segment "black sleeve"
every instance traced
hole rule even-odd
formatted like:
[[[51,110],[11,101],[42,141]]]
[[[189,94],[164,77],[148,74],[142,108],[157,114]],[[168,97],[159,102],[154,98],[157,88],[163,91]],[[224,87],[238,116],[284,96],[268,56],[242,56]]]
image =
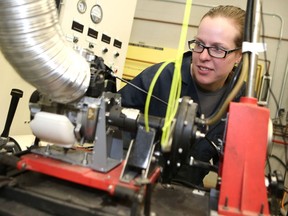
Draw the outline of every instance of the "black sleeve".
[[[139,88],[147,92],[149,88],[149,86],[154,75],[152,66],[144,70],[131,81],[130,80],[131,85],[127,84],[117,92],[121,94],[121,98],[122,106],[125,107],[139,109],[142,111],[145,104],[146,96],[146,94],[139,90],[138,87]],[[133,86],[137,86],[137,89],[136,87],[135,87]]]
[[[123,88],[118,91],[121,95],[122,107],[132,108],[139,109],[143,114],[145,106],[147,94],[128,84],[126,84]],[[171,83],[171,72],[173,67],[170,63],[161,73],[161,74],[157,80],[156,84],[153,90],[153,95],[159,98],[164,101],[168,101]],[[140,88],[146,92],[148,92],[151,83],[156,73],[160,67],[162,63],[159,63],[147,68],[132,80],[130,83]],[[167,106],[165,104],[152,98],[151,99],[149,113],[151,115],[160,116],[164,117]]]

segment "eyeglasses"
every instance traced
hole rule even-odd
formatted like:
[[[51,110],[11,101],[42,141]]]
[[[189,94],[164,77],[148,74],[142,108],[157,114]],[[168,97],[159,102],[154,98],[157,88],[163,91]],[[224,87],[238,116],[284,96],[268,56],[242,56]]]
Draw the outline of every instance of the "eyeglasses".
[[[188,41],[188,45],[190,50],[197,53],[201,53],[205,50],[203,49],[207,49],[209,54],[211,57],[220,58],[225,58],[227,54],[229,54],[242,48],[237,48],[230,50],[226,50],[222,48],[215,46],[213,46],[209,47],[204,45],[200,42],[196,40],[190,40],[192,41]]]

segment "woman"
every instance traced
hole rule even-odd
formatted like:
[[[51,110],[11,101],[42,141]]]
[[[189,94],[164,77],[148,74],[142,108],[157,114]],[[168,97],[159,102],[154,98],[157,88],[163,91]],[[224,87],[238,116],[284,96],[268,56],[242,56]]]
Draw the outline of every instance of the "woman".
[[[182,82],[181,97],[186,96],[190,97],[199,105],[198,116],[203,114],[207,117],[213,115],[220,105],[221,100],[225,95],[230,78],[234,70],[241,60],[242,54],[241,49],[243,38],[243,34],[245,19],[245,11],[235,6],[220,6],[213,8],[204,15],[200,22],[197,34],[188,44],[191,51],[184,53],[181,68]],[[211,144],[221,145],[225,126],[225,122],[220,121],[211,126],[205,138],[199,140],[192,145],[186,164],[182,164],[179,172],[174,178],[175,181],[185,181],[197,185],[203,185],[202,181],[208,171],[204,169],[194,167],[188,165],[190,156],[197,160],[208,162],[212,159],[216,160],[218,153]],[[135,108],[143,112],[147,95],[126,84],[119,92],[122,97],[122,106]],[[162,72],[157,81],[152,94],[164,101],[168,102],[170,88],[174,69],[174,64],[170,63]],[[146,69],[131,81],[132,83],[147,91],[153,77],[162,63],[151,66]],[[166,112],[166,104],[154,98],[151,98],[149,114],[164,117]],[[244,85],[240,92],[234,99],[234,101],[239,101],[240,97],[244,92]]]

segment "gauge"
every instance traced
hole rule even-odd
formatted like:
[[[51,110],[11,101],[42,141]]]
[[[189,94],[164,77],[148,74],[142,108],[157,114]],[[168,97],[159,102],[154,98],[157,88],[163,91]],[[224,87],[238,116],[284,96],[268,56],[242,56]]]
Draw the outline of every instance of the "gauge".
[[[91,10],[90,17],[91,15],[91,20],[96,24],[100,23],[103,17],[103,13],[102,9],[100,5],[94,5]]]
[[[87,8],[87,4],[86,4],[85,0],[79,0],[77,4],[77,8],[78,12],[83,14],[84,13],[85,13]]]

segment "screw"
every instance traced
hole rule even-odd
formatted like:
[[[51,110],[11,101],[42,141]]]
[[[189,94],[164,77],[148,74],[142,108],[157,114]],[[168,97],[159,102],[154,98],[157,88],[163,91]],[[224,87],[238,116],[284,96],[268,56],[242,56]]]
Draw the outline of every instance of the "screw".
[[[194,157],[191,156],[189,161],[189,165],[192,166],[194,163]]]
[[[109,185],[108,187],[108,191],[111,192],[113,189],[113,185]]]
[[[260,215],[263,215],[264,211],[264,204],[262,202],[260,210]]]
[[[88,164],[88,154],[89,153],[85,152],[84,155],[82,162],[82,163],[84,166]]]
[[[224,208],[228,208],[228,197],[225,197]]]
[[[22,169],[26,169],[27,164],[25,163],[26,162],[22,163],[21,167]]]
[[[45,150],[45,155],[50,155],[50,146],[51,145],[47,144]]]

